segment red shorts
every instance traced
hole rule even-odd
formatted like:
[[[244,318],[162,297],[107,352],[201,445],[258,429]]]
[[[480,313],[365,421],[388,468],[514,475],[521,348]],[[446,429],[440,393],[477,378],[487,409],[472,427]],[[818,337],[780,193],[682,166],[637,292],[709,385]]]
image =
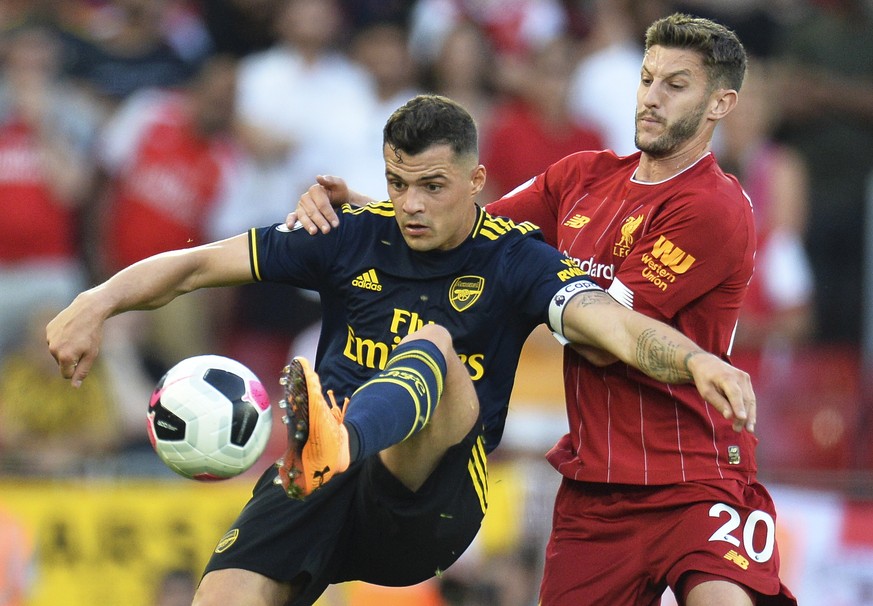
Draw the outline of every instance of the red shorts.
[[[683,574],[694,571],[733,580],[758,594],[757,604],[796,605],[796,600],[779,579],[779,555],[776,542],[775,509],[771,497],[761,484],[746,484],[733,480],[694,482],[658,487],[649,487],[577,482],[564,478],[556,499],[552,532],[547,549],[544,575],[541,590],[541,606],[561,606],[591,604],[656,605],[668,585],[678,597]]]

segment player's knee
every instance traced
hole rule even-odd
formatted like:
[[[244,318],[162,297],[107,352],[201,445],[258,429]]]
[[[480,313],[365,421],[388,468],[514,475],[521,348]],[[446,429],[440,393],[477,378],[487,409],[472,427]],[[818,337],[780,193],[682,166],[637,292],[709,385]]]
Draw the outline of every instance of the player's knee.
[[[230,568],[208,572],[203,578],[195,594],[192,606],[224,606],[228,604],[243,606],[278,606],[290,603],[301,592],[302,580],[291,583],[278,582],[267,577],[247,570]]]
[[[448,354],[454,352],[452,338],[447,329],[440,325],[436,324],[428,324],[403,338],[400,343],[421,339],[427,340],[433,343],[437,346],[444,356],[448,357]]]
[[[452,427],[451,434],[460,430],[463,437],[479,418],[479,402],[469,373],[455,351],[451,335],[445,327],[437,324],[427,324],[401,340],[401,344],[408,341],[426,340],[434,344],[444,356],[446,363],[445,387],[439,406],[442,410],[434,419],[436,427],[445,422]]]

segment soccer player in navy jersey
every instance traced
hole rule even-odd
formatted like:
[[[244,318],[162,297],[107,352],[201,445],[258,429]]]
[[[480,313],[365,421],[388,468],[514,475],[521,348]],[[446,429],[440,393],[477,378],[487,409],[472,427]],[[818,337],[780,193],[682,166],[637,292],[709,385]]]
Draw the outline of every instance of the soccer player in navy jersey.
[[[342,209],[342,224],[329,234],[314,236],[281,223],[212,244],[158,255],[133,265],[78,297],[47,326],[48,346],[65,377],[80,385],[97,354],[104,319],[128,310],[154,308],[194,289],[260,281],[281,281],[320,291],[324,315],[315,371],[305,359],[296,358],[283,373],[289,426],[289,452],[261,476],[251,499],[213,553],[195,598],[197,606],[312,604],[329,584],[356,579],[386,585],[409,585],[423,581],[451,565],[474,539],[488,505],[487,454],[499,444],[523,340],[544,321],[560,336],[584,347],[605,351],[659,381],[695,384],[704,398],[739,426],[754,423],[754,397],[747,374],[704,351],[676,330],[623,307],[583,275],[577,264],[543,242],[534,226],[493,217],[474,203],[485,182],[485,168],[478,163],[476,127],[468,112],[447,98],[427,94],[415,98],[393,113],[384,130],[384,156],[390,201]]]

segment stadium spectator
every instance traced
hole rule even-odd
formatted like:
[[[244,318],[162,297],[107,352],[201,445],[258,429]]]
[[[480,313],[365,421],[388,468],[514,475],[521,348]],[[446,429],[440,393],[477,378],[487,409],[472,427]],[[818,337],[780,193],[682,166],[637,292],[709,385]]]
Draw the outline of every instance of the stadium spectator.
[[[809,215],[809,176],[805,160],[791,147],[777,141],[774,130],[778,122],[778,101],[774,68],[763,61],[751,62],[742,93],[742,102],[724,121],[715,151],[724,170],[736,176],[752,200],[757,236],[756,268],[740,315],[734,347],[740,355],[750,351],[778,353],[789,351],[812,337],[814,331],[812,312],[813,281],[812,272],[804,245]],[[767,378],[766,373],[756,374],[764,382]]]
[[[812,265],[816,286],[814,297],[816,341],[858,345],[861,336],[863,266],[865,206],[873,163],[873,55],[873,19],[869,5],[862,0],[812,1],[799,18],[787,24],[776,50],[781,62],[776,72],[780,86],[776,94],[781,106],[779,137],[799,151],[808,166],[810,228],[806,236],[806,248]]]
[[[206,233],[210,215],[230,189],[240,156],[233,134],[235,114],[236,64],[232,58],[216,56],[209,61],[183,90],[143,89],[126,100],[102,130],[98,154],[104,177],[98,196],[102,205],[99,215],[105,223],[93,240],[100,245],[100,276],[104,276],[157,252],[206,242],[211,234]]]
[[[143,88],[124,100],[102,131],[98,151],[101,175],[95,196],[97,201],[90,216],[88,238],[94,275],[97,279],[157,252],[196,245],[210,240],[210,215],[226,194],[239,163],[239,151],[233,137],[236,61],[223,55],[210,58],[186,86],[176,90]],[[109,321],[105,348],[110,352],[105,361],[115,378],[127,386],[115,394],[122,421],[119,427],[128,448],[147,448],[147,440],[142,428],[142,402],[146,401],[154,384],[172,364],[187,356],[220,350],[223,334],[218,328],[230,306],[229,297],[212,295],[183,300],[154,314],[132,314]]]
[[[657,18],[667,14],[667,3],[663,0],[595,0],[590,7],[591,29],[583,40],[583,54],[573,71],[567,100],[572,116],[583,123],[592,125],[603,134],[605,147],[620,155],[635,153],[633,116],[635,109],[635,95],[639,81],[640,57],[643,51],[643,40],[646,27]]]
[[[409,52],[408,33],[404,26],[392,23],[378,23],[361,29],[354,35],[350,48],[350,57],[365,68],[372,75],[375,87],[377,127],[379,134],[376,144],[377,150],[381,145],[381,127],[396,107],[404,103],[420,92],[420,81],[419,67]]]
[[[39,25],[28,24],[4,34],[2,73],[0,77],[0,237],[0,357],[10,341],[19,337],[33,308],[39,304],[68,302],[87,282],[78,233],[79,215],[91,186],[93,175],[92,145],[95,131],[102,117],[95,106],[75,88],[60,77],[61,46],[51,30]]]
[[[201,4],[202,18],[210,38],[212,51],[216,53],[227,54],[239,58],[269,49],[276,41],[276,33],[274,25],[275,18],[284,0],[210,0]]]
[[[57,378],[52,368],[53,360],[45,354],[44,325],[61,307],[51,305],[34,305],[26,318],[19,319],[24,322],[25,332],[0,361],[0,468],[19,475],[57,477],[84,473],[88,460],[114,452],[123,436],[118,427],[113,387],[103,361],[94,367],[92,375],[94,381],[81,391],[71,391],[67,382]]]
[[[568,38],[557,38],[529,54],[521,63],[522,73],[517,94],[508,94],[494,109],[492,116],[483,132],[481,145],[483,164],[489,168],[489,179],[483,199],[496,199],[541,172],[554,162],[575,151],[601,149],[603,145],[601,134],[593,127],[583,125],[581,121],[571,119],[567,107],[567,95],[570,72],[574,62],[574,46]]]
[[[237,112],[251,160],[244,165],[240,185],[228,207],[221,209],[219,234],[232,235],[249,226],[263,224],[287,212],[288,199],[293,201],[308,184],[311,176],[340,167],[352,171],[352,178],[360,173],[355,164],[356,157],[362,153],[379,156],[379,148],[367,150],[366,125],[371,113],[375,95],[373,80],[363,68],[350,60],[343,45],[348,38],[338,0],[286,0],[274,21],[279,40],[268,50],[246,56],[240,64]],[[366,176],[353,181],[365,190],[385,186]]]
[[[382,144],[382,126],[394,110],[420,92],[419,70],[409,51],[407,30],[403,25],[387,22],[367,26],[356,33],[351,42],[349,52],[350,58],[363,67],[372,76],[375,88],[375,100],[373,106],[373,115],[367,118],[365,126],[368,130],[366,146],[370,151],[380,149]],[[380,175],[384,168],[383,161],[379,153],[364,153],[357,160],[358,164],[369,166],[369,174]],[[378,191],[384,191],[384,183],[380,183]]]
[[[425,88],[456,100],[470,111],[480,129],[487,129],[495,100],[498,77],[496,73],[496,65],[492,46],[480,29],[471,23],[463,22],[454,27],[446,36],[432,62],[423,63]]]
[[[33,540],[28,531],[17,517],[0,506],[0,606],[26,606],[28,599],[32,592],[36,575],[36,567]]]
[[[85,30],[63,29],[65,45],[65,72],[111,111],[122,101],[138,90],[146,88],[173,88],[183,85],[190,77],[197,65],[188,62],[170,43],[164,27],[168,0],[112,0],[97,10]]]
[[[499,2],[482,2],[474,0],[418,0],[410,14],[411,42],[415,58],[425,64],[434,61],[445,45],[451,32],[463,23],[469,23],[482,32],[498,57],[509,59],[515,56],[523,56],[529,52],[566,33],[568,24],[567,10],[560,0],[506,0]]]

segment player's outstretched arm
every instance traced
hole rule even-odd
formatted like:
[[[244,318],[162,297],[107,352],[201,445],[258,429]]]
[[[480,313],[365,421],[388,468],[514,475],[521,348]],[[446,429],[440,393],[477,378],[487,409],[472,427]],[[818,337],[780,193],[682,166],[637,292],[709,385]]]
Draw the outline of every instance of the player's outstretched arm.
[[[733,427],[737,432],[745,428],[753,432],[756,419],[756,402],[749,375],[704,350],[680,332],[665,324],[624,307],[603,291],[587,291],[576,295],[568,303],[562,314],[564,336],[573,343],[600,348],[656,379],[668,383],[694,383],[704,400],[714,407],[727,419],[733,419]]]
[[[308,232],[313,235],[319,231],[326,233],[339,225],[339,217],[334,209],[346,203],[356,206],[363,206],[374,200],[350,189],[342,178],[335,176],[316,176],[316,183],[309,187],[298,201],[297,209],[286,216],[286,226],[291,230],[298,220]]]
[[[70,380],[77,388],[87,376],[99,351],[104,323],[108,318],[130,310],[159,308],[180,295],[200,288],[244,283],[252,281],[248,250],[248,235],[241,235],[223,241],[192,248],[159,254],[129,266],[101,284],[81,293],[46,326],[46,336],[49,350],[58,363],[62,376]]]

